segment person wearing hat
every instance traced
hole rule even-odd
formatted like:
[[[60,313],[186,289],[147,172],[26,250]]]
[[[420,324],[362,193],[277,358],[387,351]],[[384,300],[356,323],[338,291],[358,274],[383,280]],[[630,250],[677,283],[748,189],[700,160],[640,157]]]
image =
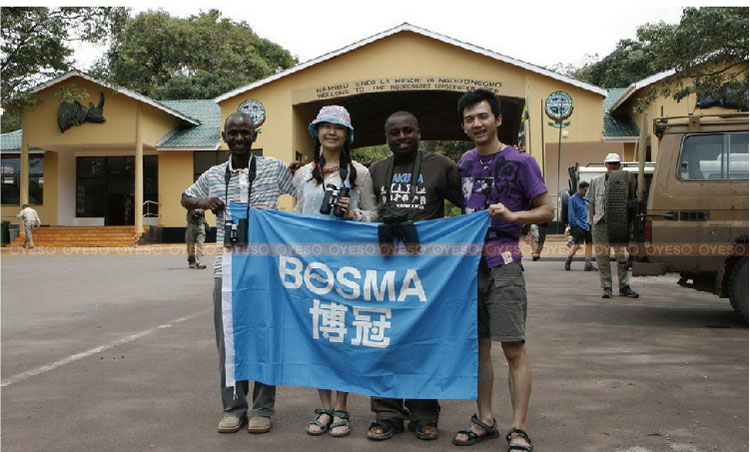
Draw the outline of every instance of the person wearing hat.
[[[377,209],[371,176],[367,168],[351,159],[350,148],[354,139],[354,131],[349,113],[344,107],[336,105],[323,107],[308,127],[314,143],[314,160],[296,170],[293,179],[293,184],[296,190],[296,213],[359,221],[375,221],[377,217]],[[351,432],[347,407],[347,392],[336,391],[335,403],[332,390],[318,389],[322,407],[315,410],[316,416],[309,424],[306,430],[308,434],[315,436],[321,435],[327,432],[334,437],[348,436]]]
[[[607,226],[605,222],[605,205],[607,184],[610,172],[622,169],[620,157],[617,153],[609,153],[605,158],[606,173],[593,179],[584,199],[589,202],[589,220],[592,225],[592,235],[602,291],[602,298],[612,298],[612,279],[610,263],[610,248],[613,248],[616,256],[619,288],[619,295],[634,298],[640,297],[629,285],[625,247],[610,245],[607,232]]]

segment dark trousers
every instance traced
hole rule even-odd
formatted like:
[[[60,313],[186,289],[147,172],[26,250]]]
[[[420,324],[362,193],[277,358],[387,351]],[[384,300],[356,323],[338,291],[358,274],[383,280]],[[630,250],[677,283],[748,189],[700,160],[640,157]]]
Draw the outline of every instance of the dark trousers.
[[[371,409],[376,415],[376,419],[392,421],[401,425],[404,420],[421,421],[425,422],[432,421],[437,423],[439,418],[440,408],[438,401],[433,399],[395,399],[389,398],[371,397]]]

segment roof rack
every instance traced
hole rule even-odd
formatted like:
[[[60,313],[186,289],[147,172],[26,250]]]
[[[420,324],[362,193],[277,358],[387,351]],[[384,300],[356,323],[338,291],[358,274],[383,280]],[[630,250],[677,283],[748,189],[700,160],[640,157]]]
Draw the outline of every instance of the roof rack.
[[[678,120],[687,120],[688,126],[688,130],[694,131],[699,129],[701,120],[709,118],[720,118],[724,119],[737,118],[748,118],[748,112],[735,112],[731,113],[717,113],[692,115],[660,117],[655,117],[653,120],[653,129],[658,138],[661,139],[668,124],[671,122]]]

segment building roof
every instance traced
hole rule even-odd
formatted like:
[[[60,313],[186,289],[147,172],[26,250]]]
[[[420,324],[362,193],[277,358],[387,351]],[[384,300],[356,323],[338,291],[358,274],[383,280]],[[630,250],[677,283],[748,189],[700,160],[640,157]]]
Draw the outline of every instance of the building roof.
[[[198,120],[200,124],[192,127],[188,126],[176,127],[156,143],[157,150],[207,149],[216,150],[220,144],[220,108],[212,99],[206,100],[165,100],[160,102],[168,107]]]
[[[200,124],[196,119],[185,115],[167,106],[160,102],[129,90],[125,88],[113,86],[112,84],[98,80],[78,70],[72,70],[60,76],[38,85],[31,90],[32,94],[60,83],[63,81],[73,77],[79,77],[90,82],[107,87],[124,95],[149,105],[190,124],[196,126]]]
[[[558,80],[570,85],[605,96],[607,91],[599,87],[564,76],[535,65],[519,60],[467,43],[407,23],[403,24],[318,57],[250,84],[225,93],[215,98],[214,101],[218,103],[247,91],[254,89],[336,57],[390,36],[403,32],[411,32],[437,40],[509,64]]]
[[[635,138],[639,137],[640,133],[639,129],[633,121],[630,115],[613,115],[611,112],[611,107],[615,101],[621,97],[628,88],[615,88],[609,90],[607,96],[604,100],[603,104],[604,114],[604,121],[603,140],[607,140],[627,138]]]
[[[613,99],[612,104],[609,110],[614,112],[636,93],[642,89],[671,76],[677,73],[673,70],[668,70],[651,76],[636,82],[624,89],[617,98]]]
[[[16,150],[20,150],[22,146],[22,130],[19,129],[15,131],[1,134],[0,137],[0,149],[3,151]]]

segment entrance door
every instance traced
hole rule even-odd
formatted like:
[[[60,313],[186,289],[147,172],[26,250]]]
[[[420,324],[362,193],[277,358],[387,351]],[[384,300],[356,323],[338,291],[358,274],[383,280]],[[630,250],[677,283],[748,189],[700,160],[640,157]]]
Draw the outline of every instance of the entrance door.
[[[104,217],[104,225],[133,225],[135,209],[134,202],[135,195],[134,184],[135,161],[133,156],[112,156],[108,157],[77,157],[77,202],[76,209],[77,217]],[[144,156],[144,200],[158,201],[158,179],[157,156]],[[153,206],[150,213],[155,213]]]

